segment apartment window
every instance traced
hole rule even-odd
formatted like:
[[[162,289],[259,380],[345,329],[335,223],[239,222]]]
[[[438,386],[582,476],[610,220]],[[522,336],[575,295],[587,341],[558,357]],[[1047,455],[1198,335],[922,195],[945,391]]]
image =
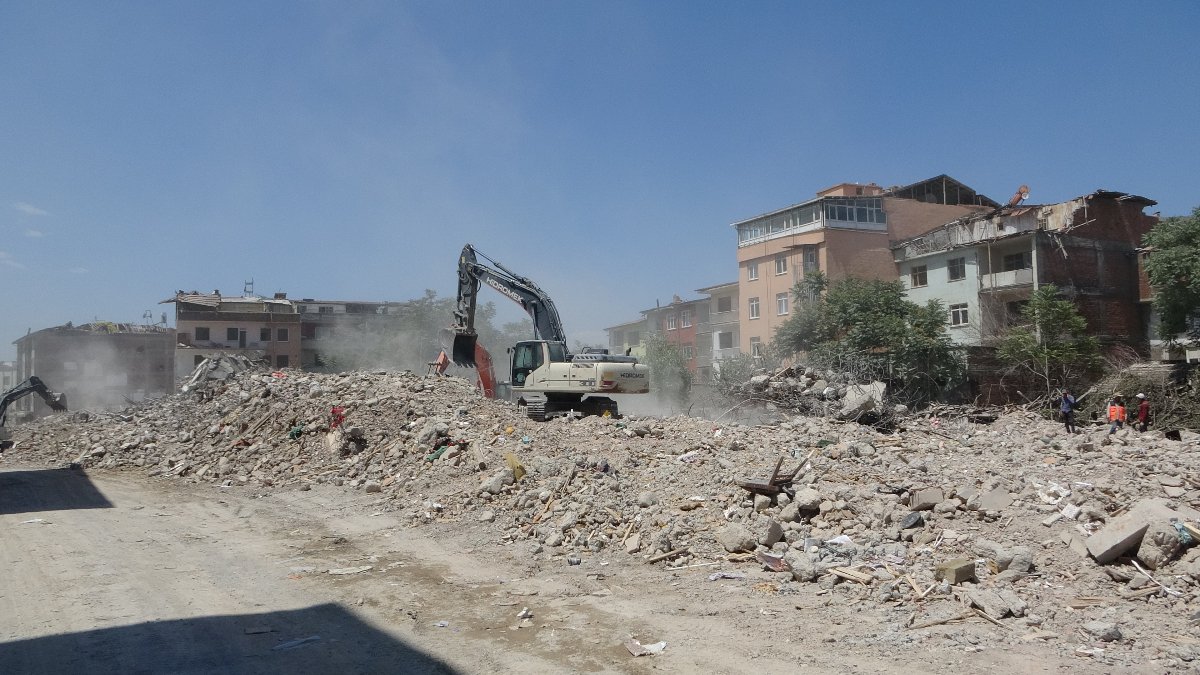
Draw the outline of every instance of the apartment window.
[[[753,297],[748,300],[749,316],[750,319],[756,319],[760,317],[759,308],[759,298]]]
[[[271,332],[270,328],[262,327],[264,328],[260,328],[260,333],[259,342],[269,342],[271,338]]]
[[[289,328],[278,328],[276,332],[276,340],[279,342],[289,342]]]
[[[756,280],[759,278],[758,263],[749,263],[747,267],[748,280]]]
[[[640,343],[640,331],[629,331],[626,336],[627,344],[632,345],[636,345]]]
[[[236,327],[230,327],[226,329],[226,341],[239,341],[239,329]]]
[[[730,349],[734,347],[733,332],[720,332],[718,335],[718,349]]]
[[[717,312],[720,313],[732,311],[732,298],[729,296],[724,296],[717,298]]]
[[[684,359],[689,361],[694,359],[694,349],[693,345],[683,345],[682,350],[682,354]]]
[[[965,303],[949,305],[950,321],[951,326],[965,326],[969,324],[968,305]]]
[[[691,310],[681,310],[681,324],[683,328],[691,327],[692,325]]]
[[[675,330],[677,327],[677,319],[676,315],[672,314],[666,317],[665,322],[666,330]]]
[[[619,331],[614,331],[610,333],[610,345],[616,347],[624,344],[624,336],[623,332]]]
[[[788,262],[786,254],[780,254],[775,257],[775,275],[781,275],[786,274],[788,270]]]
[[[780,293],[776,295],[777,311],[777,315],[787,315],[789,312],[789,295],[786,293]]]
[[[194,327],[194,339],[197,341],[210,341],[210,327]]]
[[[805,274],[812,272],[819,271],[819,265],[818,246],[805,246],[803,249],[803,271]]]
[[[947,264],[948,276],[948,281],[956,281],[965,279],[966,273],[965,256],[948,260]]]
[[[284,368],[289,366],[289,356],[285,354],[281,355],[276,355],[276,367],[280,368]]]
[[[752,357],[762,357],[762,347],[761,338],[757,337],[750,337],[750,349]]]
[[[1030,269],[1032,266],[1032,253],[1027,251],[1012,254],[1008,254],[1003,257],[1003,271],[1007,272],[1025,269]]]
[[[912,267],[910,274],[910,288],[923,287],[927,286],[927,267],[926,265]]]
[[[1024,310],[1028,303],[1028,300],[1021,300],[1017,301],[1011,301],[1006,303],[1006,315],[1007,325],[1012,326],[1022,324]]]

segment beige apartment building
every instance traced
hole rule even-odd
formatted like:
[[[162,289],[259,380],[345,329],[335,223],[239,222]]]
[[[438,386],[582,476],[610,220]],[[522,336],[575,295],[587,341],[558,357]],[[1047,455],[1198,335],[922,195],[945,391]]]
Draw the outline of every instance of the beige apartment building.
[[[885,189],[875,184],[843,183],[818,192],[814,199],[732,224],[739,238],[737,243],[740,350],[755,356],[773,339],[776,328],[790,316],[793,302],[792,289],[810,271],[821,270],[831,282],[850,277],[892,280],[897,278],[891,243],[906,239],[970,213],[991,211],[1000,205],[948,176],[943,175],[906,186]]]

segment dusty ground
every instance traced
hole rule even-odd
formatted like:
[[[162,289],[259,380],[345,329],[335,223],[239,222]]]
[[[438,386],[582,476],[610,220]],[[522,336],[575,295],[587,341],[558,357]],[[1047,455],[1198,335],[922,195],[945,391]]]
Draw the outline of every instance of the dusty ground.
[[[116,471],[52,469],[0,462],[0,673],[318,673],[327,672],[596,673],[927,672],[937,673],[1123,671],[1085,658],[1066,657],[1038,642],[992,649],[990,635],[1002,629],[978,619],[917,630],[903,629],[908,609],[861,600],[847,584],[826,592],[813,585],[780,584],[780,575],[738,568],[744,579],[707,580],[720,565],[670,571],[616,555],[586,555],[577,567],[560,557],[537,562],[522,544],[506,544],[450,522],[419,529],[406,528],[390,514],[374,513],[369,496],[318,484],[310,491],[185,484]],[[633,634],[644,643],[667,642],[659,655],[634,658],[621,644]],[[370,565],[370,570],[340,576],[325,572]],[[517,618],[524,607],[533,613],[530,621]]]

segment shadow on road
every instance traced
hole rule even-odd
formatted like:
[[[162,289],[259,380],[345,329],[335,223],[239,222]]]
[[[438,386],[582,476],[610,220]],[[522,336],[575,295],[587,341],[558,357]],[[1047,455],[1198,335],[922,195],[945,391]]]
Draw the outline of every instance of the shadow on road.
[[[0,673],[48,674],[71,673],[107,674],[150,673],[192,674],[211,673],[282,675],[329,673],[340,675],[363,673],[389,673],[453,675],[459,673],[444,662],[376,629],[336,604],[324,604],[297,610],[158,621],[0,643]]]
[[[32,512],[103,508],[113,508],[112,503],[98,490],[84,471],[72,469],[48,469],[21,471],[0,471],[0,515]]]

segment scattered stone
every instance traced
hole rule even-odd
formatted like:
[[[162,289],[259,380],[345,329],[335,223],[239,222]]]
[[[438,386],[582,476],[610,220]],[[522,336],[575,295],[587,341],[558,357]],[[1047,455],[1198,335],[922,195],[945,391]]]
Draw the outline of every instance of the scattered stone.
[[[991,590],[978,588],[974,588],[968,591],[967,596],[972,605],[976,606],[986,614],[994,619],[1001,619],[1010,614],[1011,610],[1009,605],[999,594]]]
[[[717,540],[727,552],[749,552],[755,550],[757,543],[757,538],[748,529],[743,526],[735,524],[730,524],[721,529],[717,535]]]
[[[960,558],[940,563],[935,570],[935,579],[948,581],[948,583],[957,585],[976,578],[974,561],[970,559]]]
[[[1122,639],[1122,634],[1118,627],[1113,623],[1100,621],[1090,621],[1083,624],[1082,628],[1086,633],[1104,642],[1110,642],[1117,641]]]
[[[909,506],[912,511],[932,510],[936,504],[944,501],[944,495],[942,490],[937,488],[927,488],[914,492],[910,497],[910,501]]]

